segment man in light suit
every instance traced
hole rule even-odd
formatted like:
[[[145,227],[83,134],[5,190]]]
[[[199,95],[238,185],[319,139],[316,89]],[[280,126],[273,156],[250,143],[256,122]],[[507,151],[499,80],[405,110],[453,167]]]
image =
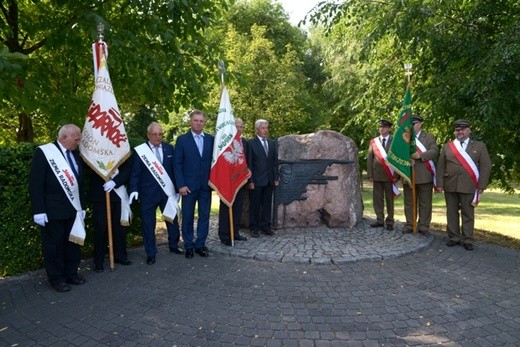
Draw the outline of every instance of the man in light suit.
[[[394,230],[394,212],[393,185],[397,180],[397,174],[391,177],[389,176],[388,172],[378,159],[376,151],[380,143],[386,157],[386,154],[390,148],[392,137],[390,134],[392,125],[390,121],[383,119],[379,121],[379,136],[373,139],[368,150],[367,161],[367,172],[368,180],[373,183],[373,206],[376,216],[376,222],[369,225],[372,227],[383,227],[386,221],[386,230]],[[386,203],[387,216],[385,221],[384,214],[385,201]],[[378,142],[376,147],[377,140]]]
[[[239,231],[243,208],[246,188],[247,190],[246,184],[238,190],[232,207],[233,219],[234,240],[241,241],[247,241],[246,237],[240,235]],[[221,199],[219,209],[219,223],[218,234],[221,241],[224,245],[231,246],[232,244],[230,236],[229,208]],[[242,119],[236,117],[235,121],[235,125],[243,147],[243,151],[247,162],[248,148],[247,140],[241,136],[244,129],[244,123]]]
[[[189,259],[196,253],[203,257],[209,256],[209,251],[205,244],[208,234],[212,191],[208,184],[212,158],[214,137],[203,132],[206,119],[205,112],[198,110],[193,110],[190,115],[190,131],[180,136],[176,141],[175,173],[176,182],[179,188],[179,193],[182,197],[182,234],[186,251],[185,256]],[[194,241],[194,217],[196,204],[198,204],[197,237]]]
[[[156,211],[158,206],[163,213],[167,203],[168,196],[154,177],[138,154],[134,152],[130,180],[130,192],[129,201],[140,199],[143,241],[147,257],[146,261],[149,266],[155,264],[157,250],[155,234],[156,222]],[[174,172],[174,158],[175,154],[173,146],[163,141],[164,134],[161,125],[153,121],[147,128],[147,144],[155,155],[156,159],[161,162],[167,174],[175,185]],[[170,252],[178,254],[185,253],[178,245],[180,237],[178,218],[175,217],[172,223],[165,221],[168,234],[168,240]]]
[[[260,232],[273,237],[274,233],[271,228],[272,199],[274,188],[279,183],[278,162],[278,152],[276,142],[272,140],[268,139],[269,125],[266,120],[260,119],[255,122],[255,128],[256,136],[248,142],[248,165],[252,174],[248,186],[250,193],[249,220],[249,226],[252,237],[257,238],[260,236]]]
[[[448,239],[447,246],[451,247],[460,244],[467,250],[473,250],[474,216],[474,209],[488,184],[492,165],[486,146],[483,142],[473,140],[469,138],[471,131],[469,121],[461,119],[454,122],[456,139],[444,145],[441,151],[438,163],[438,182],[440,189],[444,190],[447,213],[447,227]],[[478,177],[475,182],[471,177]],[[459,224],[462,218],[462,225]]]
[[[67,292],[71,290],[70,284],[79,285],[86,283],[85,278],[78,274],[78,268],[81,260],[80,245],[69,241],[69,237],[76,219],[78,211],[72,204],[50,165],[49,160],[54,158],[48,158],[40,146],[35,151],[31,165],[29,185],[29,191],[34,215],[33,219],[41,228],[41,232],[43,248],[44,263],[49,282],[53,289],[58,292]],[[79,200],[81,205],[83,179],[83,167],[77,148],[81,138],[81,131],[75,124],[65,124],[59,131],[58,140],[53,143],[57,149],[57,156],[63,155],[69,166],[65,166],[69,172],[74,172],[79,189]],[[83,219],[85,215],[85,210],[81,210]],[[67,157],[68,153],[72,156],[70,161]]]
[[[435,167],[433,161],[437,158],[439,150],[434,136],[422,130],[423,117],[419,115],[413,115],[412,120],[414,127],[414,131],[416,138],[416,146],[426,149],[424,151],[420,150],[412,154],[412,163],[414,170],[414,174],[416,197],[416,204],[413,208],[417,210],[418,204],[418,230],[421,234],[427,236],[429,232],[432,214],[432,204],[433,184],[434,176],[430,168],[432,166],[435,171]],[[405,181],[403,181],[404,199],[404,209],[406,222],[403,228],[403,233],[412,233],[413,223],[412,197],[412,190],[410,185]]]

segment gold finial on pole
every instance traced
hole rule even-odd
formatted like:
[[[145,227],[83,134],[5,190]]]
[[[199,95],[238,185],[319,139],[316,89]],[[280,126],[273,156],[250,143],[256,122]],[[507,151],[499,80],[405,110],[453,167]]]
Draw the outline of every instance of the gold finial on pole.
[[[221,75],[221,81],[223,85],[224,83],[224,75],[226,71],[225,62],[224,64],[223,60],[219,60],[218,62],[218,66],[219,72]]]
[[[104,30],[104,25],[100,22],[97,26],[98,38],[99,42],[102,42],[104,38],[103,34]]]
[[[411,80],[412,70],[413,64],[411,63],[404,63],[405,75],[407,78],[407,83],[410,84]]]

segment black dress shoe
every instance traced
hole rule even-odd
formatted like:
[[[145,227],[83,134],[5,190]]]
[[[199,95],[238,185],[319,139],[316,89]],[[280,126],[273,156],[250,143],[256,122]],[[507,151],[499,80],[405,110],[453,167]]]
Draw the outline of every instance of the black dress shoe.
[[[51,284],[52,288],[57,292],[67,292],[71,290],[71,286],[68,284],[64,282],[61,282],[57,283]]]
[[[81,285],[85,283],[86,283],[86,279],[82,276],[78,274],[78,275],[75,276],[71,278],[67,279],[67,283],[75,285]]]
[[[100,273],[104,271],[104,269],[102,265],[97,265],[94,267],[94,271],[97,273]]]
[[[155,262],[155,256],[148,256],[146,260],[146,263],[149,265],[153,265]]]
[[[251,236],[254,238],[259,238],[260,236],[260,232],[259,234],[258,230],[254,230],[252,231],[251,232]]]
[[[371,223],[369,226],[372,228],[379,227],[383,227],[384,225],[383,223],[375,222],[376,223]]]
[[[128,259],[124,260],[115,260],[115,264],[116,263],[123,265],[130,265],[133,263],[129,260]]]
[[[394,226],[392,225],[388,225],[387,224],[386,229],[392,231],[390,230],[394,230]]]
[[[447,246],[450,247],[452,247],[458,245],[460,242],[454,240],[450,240],[447,242]]]
[[[202,248],[197,248],[195,249],[195,253],[196,253],[202,257],[208,257],[209,255],[209,249],[207,247],[203,246]]]
[[[414,232],[410,229],[403,229],[402,233],[405,234],[410,234]]]
[[[179,254],[184,254],[184,250],[180,249],[182,248],[176,247],[172,247],[174,248],[170,248],[170,252],[172,253]]]
[[[247,238],[243,236],[239,235],[235,237],[235,240],[240,241],[247,241]]]
[[[194,254],[194,253],[193,249],[186,249],[185,253],[185,257],[189,259],[189,258],[193,258]]]
[[[465,249],[469,251],[475,250],[474,249],[474,248],[472,244],[466,243],[465,242],[464,247]]]
[[[232,242],[229,240],[221,240],[221,243],[227,246],[232,246]]]
[[[270,229],[264,229],[263,231],[262,229],[262,233],[269,236],[274,236],[274,232]]]

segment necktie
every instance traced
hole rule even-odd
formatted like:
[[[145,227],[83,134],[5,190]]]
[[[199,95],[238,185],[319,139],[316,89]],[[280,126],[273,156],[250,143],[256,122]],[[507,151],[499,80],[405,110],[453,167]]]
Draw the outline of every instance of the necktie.
[[[263,143],[264,150],[266,154],[267,156],[268,154],[268,150],[267,139],[265,138],[262,139]]]
[[[200,135],[195,135],[195,138],[199,153],[202,157],[203,147],[202,136]]]
[[[159,162],[162,163],[162,159],[160,146],[154,146],[154,152]]]
[[[73,172],[77,179],[78,176],[78,173],[73,159],[71,154],[70,150],[66,150],[66,154],[68,162]]]
[[[382,141],[382,145],[384,149],[386,146],[386,138],[383,138]]]
[[[464,148],[464,141],[460,141],[461,147],[463,150]]]

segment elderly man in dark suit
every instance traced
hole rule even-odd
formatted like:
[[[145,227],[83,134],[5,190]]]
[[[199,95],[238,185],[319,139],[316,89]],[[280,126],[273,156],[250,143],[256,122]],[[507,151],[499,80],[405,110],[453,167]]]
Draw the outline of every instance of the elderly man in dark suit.
[[[43,247],[44,263],[50,285],[56,292],[66,292],[71,290],[70,284],[79,285],[86,283],[85,278],[78,274],[78,268],[81,260],[80,245],[69,240],[72,230],[77,226],[79,212],[84,219],[85,213],[81,204],[83,177],[83,168],[77,148],[81,138],[81,131],[75,124],[66,124],[59,131],[58,140],[51,144],[44,145],[37,148],[34,154],[30,172],[29,191],[34,215],[33,218],[36,224],[40,225]],[[57,176],[58,171],[63,179],[60,181]]]
[[[174,173],[174,146],[163,141],[164,134],[161,125],[153,121],[147,128],[147,133],[148,141],[134,149],[132,168],[130,179],[130,203],[135,199],[139,199],[141,208],[142,232],[144,245],[147,256],[146,262],[149,266],[155,263],[157,250],[155,234],[156,222],[156,211],[158,207],[164,213],[168,200],[174,192],[166,192],[155,176],[150,170],[146,158],[147,153],[151,160],[156,160],[161,162],[166,174],[175,186]],[[176,217],[170,222],[166,220],[166,224],[168,235],[168,240],[170,252],[182,255],[183,251],[178,244],[180,237],[178,218]],[[142,148],[143,154],[138,153]]]
[[[182,197],[182,234],[186,251],[185,256],[189,259],[196,253],[203,257],[209,256],[209,250],[205,245],[209,230],[209,222],[212,191],[208,184],[212,158],[214,137],[202,131],[207,118],[202,110],[193,110],[190,115],[190,122],[191,130],[178,137],[176,144],[175,171],[176,182],[179,188],[179,193]],[[194,217],[196,204],[198,204],[197,237],[194,241]]]
[[[94,249],[93,253],[94,271],[98,273],[105,271],[103,265],[106,254],[108,241],[108,228],[106,198],[106,192],[110,192],[110,200],[111,222],[113,241],[114,257],[115,263],[123,265],[131,265],[132,263],[127,256],[126,236],[128,227],[121,225],[121,217],[122,203],[121,198],[117,193],[115,189],[124,186],[129,182],[131,167],[131,156],[118,167],[117,174],[106,182],[97,174],[92,170],[90,170],[90,176],[89,199],[92,203],[94,224]]]
[[[469,121],[462,119],[454,123],[456,139],[444,145],[439,156],[438,168],[439,187],[444,191],[447,213],[447,227],[448,239],[447,246],[451,247],[460,244],[467,250],[473,250],[474,216],[474,209],[480,200],[480,196],[487,187],[491,171],[492,164],[486,146],[483,142],[472,140],[469,136],[471,132]],[[459,223],[462,218],[462,225]]]
[[[232,207],[233,219],[234,240],[241,241],[247,241],[246,237],[240,235],[239,231],[243,208],[246,188],[247,190],[246,184],[238,190]],[[219,223],[218,234],[221,241],[224,245],[231,246],[232,244],[230,236],[229,208],[221,199],[219,207]],[[248,147],[247,140],[242,137],[242,135],[244,128],[244,123],[242,119],[236,117],[235,121],[235,125],[243,147],[243,152],[246,157],[246,161],[247,163]]]
[[[403,228],[403,233],[413,233],[413,208],[417,210],[418,206],[418,231],[423,235],[428,235],[432,216],[432,200],[434,181],[435,166],[433,161],[437,159],[439,150],[434,136],[422,130],[423,117],[419,115],[413,115],[412,118],[416,140],[417,152],[412,154],[412,163],[414,170],[414,176],[416,196],[416,206],[412,207],[412,190],[410,185],[405,181],[403,182],[404,198],[404,209],[406,222]]]
[[[252,174],[248,187],[250,191],[249,222],[249,226],[252,237],[257,238],[260,236],[260,232],[273,237],[274,233],[271,228],[272,199],[274,188],[279,183],[278,162],[278,152],[276,142],[272,140],[268,139],[269,125],[266,120],[260,119],[255,122],[255,128],[256,136],[248,142],[248,165]]]

